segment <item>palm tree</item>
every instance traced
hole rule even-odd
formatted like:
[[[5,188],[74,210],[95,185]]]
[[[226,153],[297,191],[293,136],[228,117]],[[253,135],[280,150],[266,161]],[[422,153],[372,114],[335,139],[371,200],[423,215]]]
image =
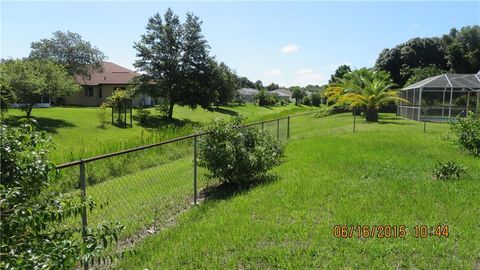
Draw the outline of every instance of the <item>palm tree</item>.
[[[381,106],[393,101],[403,101],[408,102],[398,96],[397,92],[392,89],[396,86],[392,81],[389,74],[383,71],[374,71],[364,68],[365,69],[360,69],[347,74],[340,80],[338,85],[342,89],[342,93],[339,96],[337,102],[343,104],[348,104],[352,108],[365,108],[365,116],[367,121],[378,121],[378,111]]]

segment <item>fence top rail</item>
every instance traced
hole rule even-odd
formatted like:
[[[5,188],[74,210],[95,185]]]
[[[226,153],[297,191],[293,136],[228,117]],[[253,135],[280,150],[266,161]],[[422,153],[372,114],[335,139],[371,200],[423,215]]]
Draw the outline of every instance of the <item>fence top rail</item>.
[[[200,133],[196,133],[164,141],[156,143],[145,145],[124,150],[106,154],[88,158],[78,160],[69,162],[56,166],[56,169],[63,169],[69,167],[76,166],[82,163],[86,163],[94,161],[112,157],[121,155],[146,149],[163,145],[180,141],[200,136],[207,134],[207,132]],[[290,116],[269,120],[252,123],[241,126],[246,127],[273,122],[286,119]],[[298,115],[293,115],[290,117],[300,116],[306,114],[300,114]],[[313,112],[309,112],[308,115]]]

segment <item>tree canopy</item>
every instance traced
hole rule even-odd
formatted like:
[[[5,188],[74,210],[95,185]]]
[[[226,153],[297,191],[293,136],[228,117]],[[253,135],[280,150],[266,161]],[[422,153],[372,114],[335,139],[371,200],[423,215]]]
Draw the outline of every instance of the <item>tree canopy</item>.
[[[219,64],[212,59],[211,64],[214,71],[212,81],[215,82],[211,84],[211,88],[212,86],[216,92],[216,99],[215,103],[218,107],[218,105],[223,105],[227,104],[233,100],[235,96],[236,91],[238,87],[238,83],[237,78],[235,74],[226,64],[222,62]]]
[[[351,72],[351,70],[350,66],[343,64],[345,65],[340,65],[336,70],[334,74],[331,75],[331,79],[329,80],[329,84],[333,83],[337,81],[342,78],[343,78],[344,75],[350,72]]]
[[[67,32],[55,31],[51,39],[42,39],[37,42],[32,42],[31,49],[30,58],[48,60],[52,60],[64,66],[70,75],[77,75],[85,78],[89,78],[92,68],[98,70],[102,69],[101,61],[107,58],[97,47],[93,46],[90,42],[82,40],[82,38],[79,34],[68,31]]]
[[[420,68],[416,68],[412,69],[410,73],[409,78],[405,85],[409,85],[420,81],[430,77],[437,76],[443,74],[447,72],[446,70],[443,70],[433,65],[431,65],[426,67]]]
[[[35,103],[39,102],[41,97],[45,97],[52,98],[65,96],[81,90],[80,86],[74,81],[73,77],[69,75],[64,67],[49,60],[37,60],[27,59],[25,60],[9,60],[1,64],[2,78],[2,88],[7,92],[11,92],[19,103],[25,104],[25,109],[27,117],[31,117],[31,112]]]
[[[269,91],[272,91],[280,88],[278,84],[272,83],[267,86],[266,85],[266,89]]]
[[[216,95],[215,90],[210,87],[210,80],[214,78],[209,51],[209,47],[201,31],[201,22],[199,17],[187,12],[185,23],[181,23],[178,16],[174,14],[172,10],[168,9],[162,18],[158,13],[149,19],[146,29],[146,33],[142,35],[140,41],[135,43],[134,47],[137,51],[137,59],[133,65],[144,73],[135,81],[141,85],[137,88],[155,97],[162,97],[168,105],[167,117],[172,118],[174,105],[188,106],[193,109],[199,105],[203,108],[207,108],[215,101]]]
[[[296,99],[295,100],[295,104],[297,105],[301,104],[303,100],[306,95],[305,90],[304,91],[301,87],[295,86],[296,87],[291,87],[290,89],[292,92],[292,98]]]
[[[413,74],[413,69],[431,67],[441,70],[450,71],[456,73],[477,73],[480,69],[480,26],[476,25],[464,27],[459,31],[454,28],[446,35],[442,37],[422,38],[415,38],[389,49],[384,49],[380,54],[375,65],[375,69],[388,71],[397,85],[403,86]]]

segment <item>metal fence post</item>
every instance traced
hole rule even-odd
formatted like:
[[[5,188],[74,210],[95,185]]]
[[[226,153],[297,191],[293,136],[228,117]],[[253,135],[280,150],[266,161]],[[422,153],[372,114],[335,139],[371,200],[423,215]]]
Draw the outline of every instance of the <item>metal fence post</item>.
[[[82,215],[82,235],[83,243],[86,244],[87,239],[87,224],[88,226],[87,219],[87,208],[85,204],[86,202],[86,187],[85,168],[85,164],[82,159],[79,167],[80,169],[80,178],[81,196],[81,200],[84,205],[83,204]],[[83,265],[84,270],[89,270],[88,261],[85,261],[84,260]]]
[[[279,140],[279,121],[281,120],[277,119],[277,140]]]
[[[194,203],[196,206],[197,202],[197,136],[194,136],[194,154],[193,152],[194,158],[194,194]]]
[[[264,129],[264,121],[263,123],[262,121],[261,126],[262,132]]]
[[[287,121],[287,139],[291,138],[290,137],[290,116],[288,116]]]
[[[426,131],[427,118],[428,108],[425,108],[424,113],[424,128],[423,126],[424,130],[424,134]]]

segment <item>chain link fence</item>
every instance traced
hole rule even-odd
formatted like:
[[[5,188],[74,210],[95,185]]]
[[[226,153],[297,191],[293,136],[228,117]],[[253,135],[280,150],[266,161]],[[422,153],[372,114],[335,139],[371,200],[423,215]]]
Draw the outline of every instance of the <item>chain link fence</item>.
[[[105,221],[119,221],[125,228],[119,238],[119,244],[117,248],[121,249],[133,244],[137,241],[174,222],[177,216],[199,201],[199,195],[202,189],[219,183],[208,177],[208,170],[197,165],[197,156],[203,134],[191,135],[127,150],[71,162],[57,166],[60,176],[58,188],[64,192],[79,192],[83,200],[90,196],[100,206],[91,211],[84,209],[81,220],[71,221],[70,225],[81,227],[85,237],[87,226],[96,226]],[[243,127],[255,128],[269,131],[272,137],[285,142],[290,137],[290,118],[295,116],[281,118],[249,124]],[[84,264],[86,270],[89,264]]]

